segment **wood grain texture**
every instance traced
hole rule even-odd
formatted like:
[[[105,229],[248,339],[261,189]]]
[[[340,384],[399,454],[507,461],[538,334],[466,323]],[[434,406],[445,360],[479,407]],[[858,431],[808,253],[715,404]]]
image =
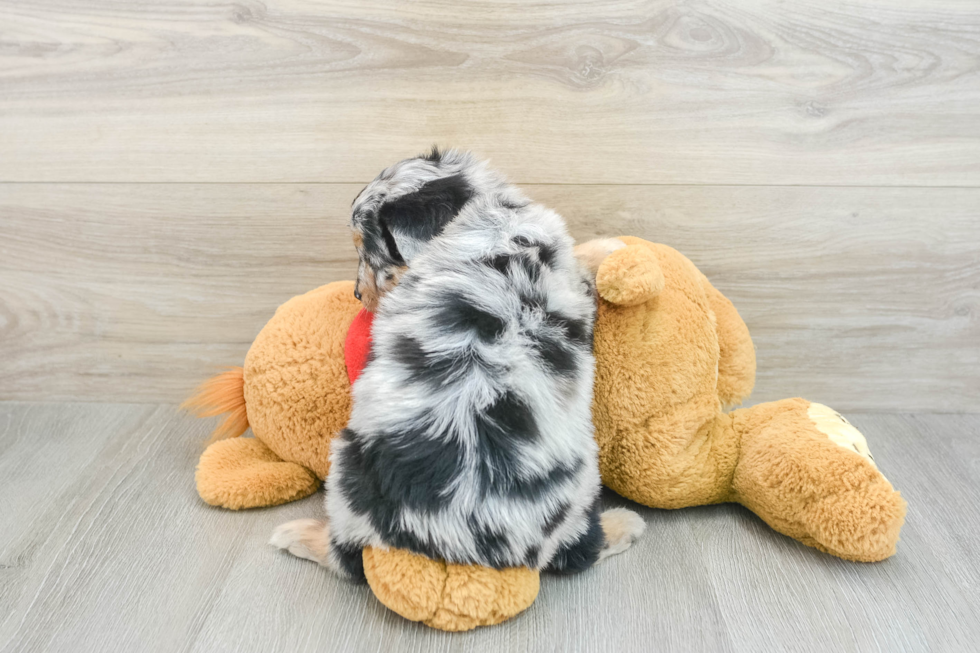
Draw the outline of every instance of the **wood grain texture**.
[[[366,181],[384,166],[434,142],[475,148],[521,183],[701,183],[978,186],[980,181],[980,7],[971,0],[752,0],[474,1],[320,0],[215,1],[0,0],[0,181]]]
[[[0,196],[0,398],[34,400],[180,401],[202,379],[226,366],[240,364],[249,345],[278,305],[293,295],[354,274],[356,262],[345,224],[350,201],[360,189],[358,185],[90,184],[2,184]],[[759,187],[528,186],[527,194],[565,214],[576,238],[631,234],[672,245],[690,257],[736,305],[755,337],[760,370],[754,402],[800,395],[841,409],[980,411],[980,190]]]
[[[5,404],[0,412],[0,652],[75,651],[313,652],[320,651],[614,652],[649,651],[971,651],[980,633],[980,492],[975,481],[980,452],[980,416],[854,415],[852,421],[866,434],[880,466],[909,502],[909,513],[897,556],[878,564],[852,564],[820,553],[773,532],[748,511],[734,505],[661,512],[636,506],[649,525],[646,534],[630,551],[576,577],[544,576],[539,598],[527,612],[506,624],[462,634],[441,633],[404,620],[383,608],[366,589],[340,580],[315,565],[277,552],[265,544],[273,527],[286,520],[321,514],[320,497],[270,509],[230,512],[205,506],[194,493],[193,469],[208,427],[165,406],[86,404]],[[605,506],[626,505],[626,501],[607,492]]]

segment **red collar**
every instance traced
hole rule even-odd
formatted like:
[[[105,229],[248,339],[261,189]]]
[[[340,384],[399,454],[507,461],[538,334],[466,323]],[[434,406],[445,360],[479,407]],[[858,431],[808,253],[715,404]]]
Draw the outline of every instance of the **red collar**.
[[[348,377],[352,385],[361,373],[367,362],[371,346],[371,328],[374,314],[362,308],[355,317],[349,328],[345,343],[344,353]]]

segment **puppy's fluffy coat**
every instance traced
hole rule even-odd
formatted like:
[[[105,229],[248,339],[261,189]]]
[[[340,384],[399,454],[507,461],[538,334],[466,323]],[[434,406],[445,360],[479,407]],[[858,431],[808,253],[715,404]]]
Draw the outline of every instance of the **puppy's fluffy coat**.
[[[431,154],[402,162],[383,171],[354,201],[351,224],[360,259],[356,295],[375,312],[371,358],[353,387],[353,411],[349,425],[333,443],[326,503],[329,524],[306,519],[280,526],[271,543],[328,566],[349,577],[364,580],[360,551],[365,545],[400,547],[451,563],[577,571],[626,548],[642,532],[643,520],[626,509],[598,513],[597,502],[600,480],[590,412],[593,380],[592,333],[595,305],[590,280],[573,255],[573,244],[559,215],[526,199],[521,192],[466,152],[433,150]]]

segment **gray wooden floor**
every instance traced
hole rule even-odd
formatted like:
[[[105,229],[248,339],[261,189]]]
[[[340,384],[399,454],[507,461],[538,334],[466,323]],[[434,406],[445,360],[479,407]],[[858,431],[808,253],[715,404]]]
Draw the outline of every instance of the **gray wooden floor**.
[[[776,534],[746,510],[732,505],[668,512],[640,508],[650,528],[633,550],[577,577],[544,577],[538,600],[526,613],[503,625],[464,634],[446,634],[406,621],[383,608],[365,588],[340,581],[312,564],[273,551],[265,543],[272,528],[282,521],[321,512],[318,497],[271,509],[234,513],[202,505],[193,488],[193,471],[207,427],[166,405],[1,403],[0,408],[0,651],[438,651],[672,651],[959,651],[976,650],[980,622],[980,415],[848,415],[867,435],[882,469],[909,501],[909,513],[898,555],[882,564],[866,565],[841,562]],[[625,502],[609,493],[606,504]]]

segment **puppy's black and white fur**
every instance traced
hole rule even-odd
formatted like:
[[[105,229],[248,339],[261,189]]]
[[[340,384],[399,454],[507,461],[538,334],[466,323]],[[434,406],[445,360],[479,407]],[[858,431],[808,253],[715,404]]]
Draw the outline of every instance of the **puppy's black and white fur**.
[[[578,571],[627,548],[643,529],[642,519],[626,509],[598,513],[599,472],[590,411],[593,381],[592,333],[595,305],[590,282],[573,255],[573,244],[559,215],[528,200],[521,192],[466,152],[433,150],[432,154],[402,162],[383,171],[353,202],[351,226],[361,260],[356,295],[375,312],[371,358],[353,387],[353,411],[349,425],[333,443],[326,501],[328,524],[304,519],[279,526],[270,543],[328,566],[349,577],[364,580],[360,551],[365,546],[398,547],[456,564]]]

